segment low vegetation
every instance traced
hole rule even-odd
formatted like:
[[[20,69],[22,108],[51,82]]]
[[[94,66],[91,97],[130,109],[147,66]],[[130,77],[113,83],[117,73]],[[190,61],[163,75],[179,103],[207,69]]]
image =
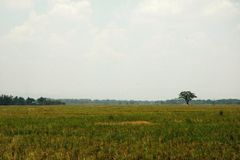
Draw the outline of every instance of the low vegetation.
[[[175,159],[179,160],[184,159],[240,159],[240,105],[204,105],[196,105],[192,106],[178,105],[159,106],[153,105],[143,106],[131,105],[125,106],[121,105],[109,106],[94,106],[96,105],[74,106],[68,105],[64,106],[0,106],[0,160],[17,159],[21,160],[32,159],[47,159],[51,160],[58,159],[62,160],[71,159],[87,159],[85,160],[100,159],[104,160],[111,159],[115,159],[119,160],[124,159]]]

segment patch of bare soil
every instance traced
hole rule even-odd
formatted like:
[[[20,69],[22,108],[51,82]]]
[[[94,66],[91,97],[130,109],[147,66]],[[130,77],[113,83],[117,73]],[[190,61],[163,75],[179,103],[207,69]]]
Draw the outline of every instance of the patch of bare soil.
[[[146,121],[123,121],[121,122],[100,122],[94,123],[97,125],[149,125],[153,123]]]

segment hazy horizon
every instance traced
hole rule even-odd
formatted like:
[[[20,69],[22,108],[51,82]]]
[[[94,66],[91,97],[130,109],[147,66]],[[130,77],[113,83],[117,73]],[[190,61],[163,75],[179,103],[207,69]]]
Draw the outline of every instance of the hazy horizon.
[[[164,100],[178,97],[179,92],[189,90],[195,93],[199,99],[212,99],[233,98],[240,99],[240,1],[233,0],[146,0],[23,0],[0,0],[0,94],[11,94],[15,96],[32,97],[36,98],[41,96],[55,98],[125,99],[144,100]]]

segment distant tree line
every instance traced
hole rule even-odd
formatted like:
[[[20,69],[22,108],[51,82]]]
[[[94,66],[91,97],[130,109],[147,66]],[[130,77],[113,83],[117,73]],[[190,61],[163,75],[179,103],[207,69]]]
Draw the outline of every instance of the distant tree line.
[[[25,99],[26,98],[16,96],[14,97],[10,95],[1,95],[0,98],[0,105],[64,105],[65,103],[66,102],[61,102],[63,101],[47,98],[41,97],[37,99],[31,98],[29,97]]]
[[[69,104],[74,105],[89,104],[110,105],[151,105],[172,104],[184,104],[186,100],[177,98],[176,99],[164,100],[151,101],[149,100],[114,100],[108,99],[104,100],[80,99],[53,99],[41,97],[37,99],[31,98],[29,97],[25,99],[22,97],[14,97],[10,95],[1,95],[0,98],[0,105],[60,105]],[[217,104],[240,104],[240,99],[229,99],[209,100],[211,99],[205,100],[201,100],[197,99],[199,100],[193,100],[192,99],[191,104],[208,104],[212,105]]]
[[[114,105],[126,105],[130,104],[141,105],[152,105],[171,104],[184,104],[185,102],[185,100],[176,98],[177,99],[163,100],[153,101],[141,100],[113,100],[109,99],[103,100],[82,99],[60,99],[61,101],[66,103],[67,104],[75,105],[84,104],[94,104],[107,105],[105,104]],[[219,104],[240,104],[240,99],[225,99],[213,100],[207,99],[209,100],[193,100],[192,99],[191,104],[212,104],[210,105]]]

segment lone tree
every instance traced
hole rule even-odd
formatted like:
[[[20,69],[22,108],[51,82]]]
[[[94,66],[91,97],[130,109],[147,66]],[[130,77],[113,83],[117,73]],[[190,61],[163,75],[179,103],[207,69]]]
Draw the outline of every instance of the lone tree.
[[[193,98],[197,98],[197,96],[193,93],[189,91],[183,91],[179,94],[179,98],[180,98],[184,99],[187,105],[189,105],[189,103]]]

